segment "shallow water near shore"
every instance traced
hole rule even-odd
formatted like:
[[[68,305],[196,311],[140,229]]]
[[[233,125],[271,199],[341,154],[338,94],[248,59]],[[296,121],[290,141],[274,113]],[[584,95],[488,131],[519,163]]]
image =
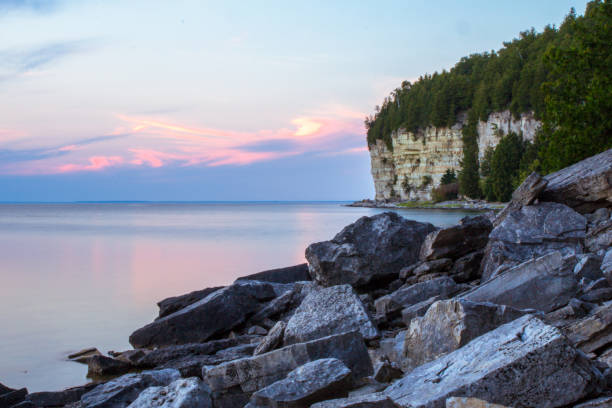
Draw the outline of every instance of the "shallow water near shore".
[[[304,262],[304,250],[312,242],[330,239],[346,225],[365,215],[373,215],[386,210],[346,207],[337,202],[260,203],[94,203],[72,204],[0,204],[0,382],[12,387],[27,387],[30,392],[53,390],[86,383],[87,366],[64,360],[68,353],[90,346],[98,347],[102,351],[129,349],[128,337],[132,331],[152,321],[157,314],[156,302],[164,298],[211,286],[229,284],[238,277],[260,271]],[[438,210],[399,209],[395,211],[407,218],[430,222],[438,226],[449,226],[474,212]]]

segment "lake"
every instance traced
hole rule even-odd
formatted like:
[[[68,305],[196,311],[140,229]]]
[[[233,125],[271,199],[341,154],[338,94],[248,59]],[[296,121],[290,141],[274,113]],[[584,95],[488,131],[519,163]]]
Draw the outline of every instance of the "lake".
[[[27,387],[30,392],[57,390],[87,382],[85,365],[66,361],[66,354],[93,345],[103,352],[129,349],[128,337],[136,329],[152,321],[157,314],[156,302],[164,298],[211,286],[230,284],[238,277],[264,270],[304,263],[304,250],[312,242],[330,239],[346,225],[365,215],[372,215],[385,210],[346,207],[336,202],[258,203],[94,203],[72,204],[0,204],[0,382],[15,388]],[[457,211],[404,209],[395,211],[407,218],[430,222],[438,226],[453,225],[470,212]]]

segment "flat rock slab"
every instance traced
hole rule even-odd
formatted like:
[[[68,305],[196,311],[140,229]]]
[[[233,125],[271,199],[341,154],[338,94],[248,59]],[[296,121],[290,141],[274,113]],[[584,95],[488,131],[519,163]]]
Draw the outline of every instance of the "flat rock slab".
[[[100,385],[82,395],[78,408],[96,408],[119,407],[126,407],[137,398],[142,391],[151,386],[164,386],[180,378],[180,374],[178,370],[170,369],[146,371],[136,374],[127,374]]]
[[[524,316],[473,340],[465,346],[438,359],[420,366],[384,391],[393,401],[402,407],[421,408],[443,408],[448,397],[474,397],[498,404],[520,407],[555,407],[568,405],[589,394],[600,376],[586,357],[569,345],[566,339],[556,328],[549,326],[532,316]]]
[[[87,385],[69,388],[61,391],[51,392],[37,392],[28,394],[26,400],[38,407],[57,407],[67,405],[79,401],[83,394],[90,391],[99,384],[91,383]]]
[[[489,235],[493,227],[491,222],[486,216],[464,217],[458,225],[449,228],[438,230],[429,234],[426,238],[420,250],[420,259],[424,261],[429,261],[444,258],[456,259],[475,251],[482,249],[487,244]]]
[[[253,280],[258,281],[280,283],[292,283],[300,281],[307,281],[311,280],[307,263],[303,263],[298,265],[264,271],[238,278],[235,282]]]
[[[419,317],[412,320],[407,330],[402,357],[402,370],[407,371],[458,349],[477,337],[522,316],[528,312],[509,307],[487,303],[478,303],[460,299],[453,299],[442,301],[437,301],[429,308],[423,317]]]
[[[446,408],[509,408],[509,407],[497,404],[493,404],[483,400],[475,398],[456,397],[452,397],[446,400]]]
[[[323,286],[330,286],[342,284],[349,284],[355,286],[364,286],[374,280],[387,279],[398,274],[401,268],[417,262],[420,248],[427,234],[436,229],[432,224],[408,220],[391,211],[370,217],[363,217],[346,227],[331,240],[312,244],[306,250],[306,256],[312,278]]]
[[[280,406],[287,408],[299,408],[308,407],[315,402],[338,397],[346,396],[352,384],[351,371],[340,360],[333,358],[327,358],[313,361],[305,364],[287,374],[287,377],[272,384],[254,393],[247,407],[264,407],[275,408]]]
[[[583,253],[583,245],[586,234],[586,218],[563,204],[547,202],[541,202],[535,205],[526,206],[509,213],[503,221],[491,232],[482,263],[483,267],[482,276],[483,281],[489,280],[505,268],[545,254],[554,250],[558,250],[565,254],[576,253]]]
[[[272,284],[255,281],[249,281],[237,283],[212,293],[206,297],[172,314],[157,320],[137,330],[131,335],[129,340],[133,347],[138,348],[163,347],[172,345],[199,342],[203,342],[216,335],[228,332],[245,321],[247,317],[257,311],[261,306],[262,302],[273,299],[276,295]]]
[[[398,408],[399,406],[394,403],[390,398],[382,393],[374,393],[365,395],[340,399],[337,399],[321,402],[311,405],[311,408]]]
[[[261,342],[255,349],[253,354],[256,355],[263,354],[270,351],[275,349],[281,344],[283,339],[286,326],[286,323],[282,321],[278,321],[270,330],[266,336]]]
[[[548,182],[547,186],[540,195],[541,200],[553,201],[563,203],[582,213],[590,213],[598,208],[607,207],[612,207],[612,148],[597,155],[593,156],[545,177]]]
[[[241,394],[247,398],[254,392],[282,379],[291,371],[298,367],[315,360],[326,358],[335,358],[343,362],[352,372],[354,378],[358,379],[373,374],[373,368],[363,338],[359,332],[350,332],[337,335],[330,336],[304,343],[295,344],[260,355],[228,362],[212,367],[203,367],[203,379],[210,387],[213,392],[213,399],[221,401],[232,394]]]
[[[518,309],[535,309],[544,312],[548,312],[563,306],[576,294],[578,287],[573,272],[575,258],[564,258],[560,252],[556,251],[523,263],[500,274],[477,287],[461,295],[460,298],[476,302],[487,302],[514,307]]]
[[[612,343],[612,301],[596,309],[593,314],[568,326],[564,330],[572,344],[578,347],[586,353],[591,353],[611,343]]]
[[[150,387],[141,392],[136,400],[129,405],[129,408],[212,408],[212,403],[208,387],[198,378],[190,378],[176,380],[166,386],[158,386]]]
[[[358,330],[365,339],[373,339],[379,337],[379,333],[376,327],[371,321],[365,308],[358,296],[350,285],[344,284],[315,290],[308,295],[302,302],[288,322],[284,332],[284,345],[304,342],[331,335]]]
[[[182,295],[166,298],[157,303],[159,310],[158,318],[162,318],[178,311],[190,305],[223,288],[224,287],[213,287],[195,291]]]

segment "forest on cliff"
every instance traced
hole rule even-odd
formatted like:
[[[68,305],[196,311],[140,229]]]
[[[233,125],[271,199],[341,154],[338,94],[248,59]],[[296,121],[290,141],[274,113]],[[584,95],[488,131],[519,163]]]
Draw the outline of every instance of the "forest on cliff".
[[[612,147],[612,0],[595,0],[588,3],[584,16],[577,16],[573,8],[558,28],[549,25],[540,33],[533,29],[519,33],[519,37],[505,43],[500,50],[471,55],[463,58],[450,70],[423,76],[413,83],[405,81],[388,96],[365,121],[368,146],[381,139],[392,150],[391,132],[403,127],[418,136],[427,126],[447,127],[457,123],[460,114],[468,114],[462,130],[464,150],[459,177],[459,189],[462,194],[475,198],[485,197],[490,200],[507,201],[513,188],[533,170],[545,174],[555,171]],[[487,152],[482,164],[478,159],[478,137],[476,126],[479,120],[486,121],[490,113],[507,109],[516,117],[525,112],[531,112],[543,123],[533,143],[522,140],[522,135],[504,135],[495,149]]]

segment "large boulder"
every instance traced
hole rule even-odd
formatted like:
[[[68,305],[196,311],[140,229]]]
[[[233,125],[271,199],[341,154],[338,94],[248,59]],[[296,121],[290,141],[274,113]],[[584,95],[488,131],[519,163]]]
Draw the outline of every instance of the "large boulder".
[[[284,344],[290,344],[303,342],[349,331],[359,331],[365,339],[373,339],[379,336],[376,326],[372,323],[364,306],[358,296],[350,285],[344,284],[315,290],[305,298],[288,322],[284,332]]]
[[[438,359],[418,367],[385,390],[385,394],[401,407],[422,408],[443,408],[448,397],[475,397],[497,404],[519,407],[556,407],[568,405],[584,397],[595,389],[601,379],[601,375],[584,355],[569,345],[566,339],[556,328],[549,326],[532,316],[523,316],[473,340],[463,347]]]
[[[237,278],[236,282],[252,280],[259,281],[279,283],[292,283],[300,281],[308,281],[311,279],[307,263],[287,267],[269,270]]]
[[[90,391],[98,385],[94,383],[91,383],[83,386],[72,387],[61,391],[51,392],[35,392],[27,395],[26,400],[30,402],[37,407],[56,407],[63,406],[74,403],[80,400],[83,394]]]
[[[589,213],[598,208],[607,207],[612,207],[612,148],[597,155],[593,156],[545,177],[548,182],[547,186],[540,195],[541,200],[553,201],[563,203],[573,208],[580,213]]]
[[[435,296],[439,296],[442,298],[446,298],[458,292],[462,287],[456,284],[452,278],[446,277],[442,277],[411,285],[405,285],[388,295],[382,296],[375,301],[376,315],[383,317],[393,313],[398,312],[402,309],[426,300]]]
[[[259,355],[228,362],[212,367],[204,367],[202,373],[204,380],[210,387],[213,393],[213,399],[215,406],[243,406],[248,400],[251,394],[285,377],[292,370],[309,362],[325,358],[335,358],[341,361],[351,370],[354,379],[360,379],[373,373],[373,367],[361,333],[355,331],[326,337],[304,343],[299,343],[291,345]]]
[[[166,298],[157,303],[159,310],[158,319],[167,316],[180,310],[206,297],[212,293],[223,288],[224,287],[212,287],[196,291],[195,291],[182,295]]]
[[[313,403],[328,399],[346,396],[352,384],[351,371],[340,360],[333,358],[326,358],[313,361],[305,364],[290,372],[287,377],[272,384],[254,393],[251,398],[247,408],[262,408],[266,407],[273,408],[281,407],[288,408],[299,408],[308,407]]]
[[[551,311],[567,304],[576,294],[578,287],[573,271],[576,261],[575,257],[564,258],[558,250],[532,260],[525,262],[498,275],[492,279],[461,295],[461,298],[475,302],[489,302],[502,305],[506,305],[520,309],[534,309],[545,312]]]
[[[513,192],[511,201],[506,206],[495,218],[493,224],[496,227],[506,218],[508,214],[519,210],[524,206],[531,205],[536,200],[538,196],[544,189],[548,183],[547,179],[542,178],[538,173],[532,172],[514,192]]]
[[[408,220],[391,211],[370,217],[362,217],[354,223],[347,226],[331,240],[312,244],[306,250],[306,258],[309,264],[310,273],[314,280],[325,286],[329,286],[341,284],[350,284],[354,286],[364,286],[372,281],[389,279],[397,275],[402,267],[413,264],[417,261],[420,248],[427,234],[436,229],[432,224]]]
[[[92,390],[82,395],[80,401],[79,408],[105,408],[126,407],[137,398],[142,391],[151,386],[164,386],[180,378],[180,374],[177,370],[171,369],[166,369],[162,370],[146,371],[136,374],[127,374],[97,386]]]
[[[482,263],[483,267],[482,280],[486,281],[511,266],[555,250],[559,250],[565,254],[572,253],[582,253],[586,227],[586,218],[563,204],[547,202],[542,202],[538,204],[523,207],[519,210],[509,213],[503,221],[491,232]]]
[[[20,403],[24,401],[28,393],[27,388],[17,389],[12,389],[1,384],[0,385],[0,407],[11,407]]]
[[[474,217],[466,217],[461,220],[459,224],[452,227],[435,231],[429,234],[426,238],[420,250],[420,259],[424,261],[430,261],[438,259],[447,258],[456,259],[485,247],[488,241],[489,235],[492,229],[492,223],[486,216],[476,216]]]
[[[178,379],[166,386],[156,386],[150,387],[141,392],[137,399],[129,405],[129,408],[212,408],[212,402],[210,396],[210,389],[198,378],[193,377],[185,379]]]
[[[197,342],[203,342],[213,337],[227,332],[246,321],[247,317],[257,311],[263,302],[274,298],[276,294],[271,284],[257,281],[250,281],[237,283],[212,293],[206,297],[172,314],[157,320],[135,331],[130,337],[130,343],[137,348],[158,347]]]
[[[453,299],[442,301],[437,301],[428,309],[424,316],[412,319],[407,330],[402,357],[402,369],[406,372],[420,365],[433,360],[451,352],[465,345],[473,339],[521,316],[527,312],[509,307],[487,303],[478,303],[460,299]]]

